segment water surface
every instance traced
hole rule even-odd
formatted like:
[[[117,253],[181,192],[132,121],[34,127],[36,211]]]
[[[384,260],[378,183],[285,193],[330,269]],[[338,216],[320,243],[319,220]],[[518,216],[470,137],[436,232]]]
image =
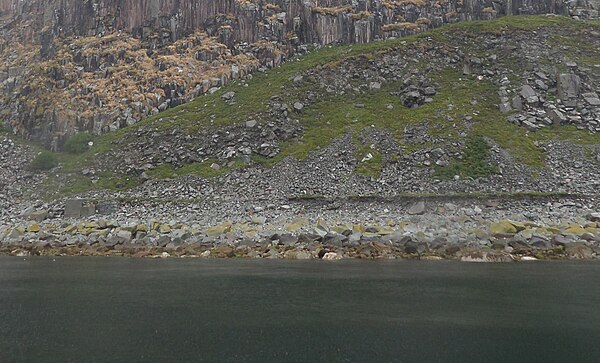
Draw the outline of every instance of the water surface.
[[[526,264],[477,264],[405,261],[379,262],[348,261],[329,263],[318,261],[162,260],[138,260],[122,258],[0,258],[0,362],[387,362],[600,362],[600,263],[543,262]]]

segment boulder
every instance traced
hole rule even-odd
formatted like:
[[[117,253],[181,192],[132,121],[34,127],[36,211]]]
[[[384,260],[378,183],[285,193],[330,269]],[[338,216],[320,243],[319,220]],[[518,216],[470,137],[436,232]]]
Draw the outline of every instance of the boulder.
[[[286,230],[290,232],[294,232],[298,230],[308,223],[309,222],[305,219],[301,218],[298,218],[294,220],[289,224],[287,225]]]
[[[506,102],[502,103],[501,103],[499,107],[501,112],[506,113],[510,112],[512,111],[512,107],[511,107],[510,103]]]
[[[344,236],[334,232],[328,232],[323,238],[323,243],[326,244],[334,246],[341,247],[348,238]]]
[[[411,206],[408,210],[408,213],[412,215],[421,215],[425,213],[426,209],[425,202],[423,201],[419,201]]]
[[[567,122],[567,118],[566,117],[562,112],[557,109],[552,109],[547,112],[547,115],[552,121],[555,125],[559,125],[563,124]]]
[[[520,94],[523,98],[527,100],[533,97],[537,97],[537,93],[535,91],[531,86],[527,85],[523,85],[521,89]]]
[[[499,221],[501,222],[492,223],[490,226],[489,231],[490,229],[490,234],[494,236],[500,236],[510,234],[515,234],[519,231],[517,229],[511,222],[507,221]]]
[[[221,258],[234,257],[235,255],[233,248],[229,246],[223,245],[222,246],[218,246],[212,249],[211,254],[211,256]]]
[[[231,101],[235,96],[236,95],[235,92],[231,91],[225,93],[220,97],[225,101]]]
[[[593,259],[593,250],[588,246],[583,243],[572,243],[565,246],[565,252],[569,258],[574,259]]]
[[[352,233],[349,237],[348,235],[348,244],[353,245],[358,245],[362,237],[362,234],[357,232],[356,233]]]
[[[598,95],[598,94],[591,92],[593,93],[586,93],[582,95],[582,96],[587,103],[592,106],[600,106],[600,99]]]
[[[47,218],[48,216],[48,211],[46,210],[38,210],[29,214],[29,219],[36,222],[41,222]]]
[[[121,243],[125,243],[130,242],[133,236],[131,231],[123,230],[121,230],[117,232],[116,236],[117,238]]]
[[[369,85],[369,90],[377,90],[381,89],[381,83],[379,82],[371,82]]]
[[[330,261],[335,260],[339,260],[343,257],[337,253],[333,252],[326,252],[321,259]]]
[[[513,96],[512,103],[513,108],[519,111],[521,111],[523,110],[523,106],[521,98],[518,95],[514,97]]]
[[[590,221],[595,222],[600,222],[600,212],[594,212],[589,214],[585,217]]]
[[[319,235],[321,237],[325,237],[329,231],[330,230],[329,227],[325,221],[321,219],[319,219],[315,227],[315,233]]]
[[[115,213],[118,209],[118,205],[116,202],[112,201],[101,201],[97,203],[96,208],[96,213],[98,214],[105,215],[109,215]]]
[[[421,254],[427,251],[428,249],[427,245],[425,242],[421,242],[409,240],[410,241],[407,241],[404,247],[404,252],[408,254]]]
[[[404,106],[408,108],[415,108],[425,103],[425,98],[420,92],[416,91],[412,91],[406,93],[401,96],[401,101]]]
[[[83,210],[83,201],[78,199],[74,199],[76,200],[66,200],[65,202],[65,206],[64,217],[67,218],[79,218],[82,216]]]
[[[286,246],[292,246],[298,243],[298,236],[297,236],[290,234],[284,234],[280,236],[279,239],[280,244],[282,244]]]
[[[206,232],[208,236],[217,236],[231,231],[233,224],[231,223],[223,223],[223,224],[216,226],[208,228],[207,232]]]
[[[295,102],[293,106],[294,107],[294,111],[298,112],[296,113],[300,113],[302,112],[304,108],[304,104],[300,102]]]
[[[547,249],[551,247],[551,244],[549,240],[543,236],[533,235],[529,240],[528,242],[530,246],[537,248],[543,249]]]
[[[551,242],[553,246],[565,246],[570,244],[574,241],[572,239],[562,235],[558,234],[552,237]]]
[[[33,233],[37,233],[41,231],[41,226],[39,224],[35,223],[32,224],[28,226],[27,231]]]
[[[434,96],[437,92],[435,88],[430,86],[429,87],[425,87],[423,90],[423,94],[426,96]]]
[[[559,74],[557,82],[557,90],[559,97],[563,100],[578,98],[580,90],[580,79],[577,75],[573,74]]]
[[[264,225],[266,222],[266,217],[262,216],[256,216],[252,218],[252,223],[258,225]]]
[[[544,91],[547,91],[549,87],[548,86],[546,83],[541,80],[537,79],[535,82],[536,87]]]

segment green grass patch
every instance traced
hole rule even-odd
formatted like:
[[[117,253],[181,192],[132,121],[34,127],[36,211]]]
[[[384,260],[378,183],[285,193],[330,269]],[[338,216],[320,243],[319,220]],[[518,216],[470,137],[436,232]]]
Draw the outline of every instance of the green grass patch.
[[[50,175],[43,185],[42,190],[41,197],[46,200],[52,200],[56,198],[97,190],[105,190],[119,192],[125,191],[134,188],[140,184],[140,179],[134,176],[113,174],[110,172],[101,172],[93,178],[79,174]]]
[[[137,177],[131,176],[127,176],[113,175],[109,173],[100,173],[99,178],[94,185],[94,189],[98,189],[116,191],[125,191],[133,188],[139,185],[140,181]]]
[[[586,66],[592,67],[596,67],[600,66],[600,49],[598,40],[590,39],[590,35],[587,34],[583,33],[573,33],[553,36],[550,40],[551,44],[555,45],[556,49],[567,59],[574,61]],[[561,71],[566,69],[563,64]]]
[[[381,176],[381,172],[384,166],[384,160],[383,156],[381,152],[375,148],[373,148],[369,145],[361,144],[355,141],[356,147],[356,157],[357,161],[356,172],[361,175],[375,179],[377,179]]]
[[[600,27],[600,21],[576,21],[568,17],[562,16],[520,16],[508,16],[502,17],[489,21],[484,20],[476,21],[460,22],[447,27],[443,27],[441,31],[465,30],[482,33],[480,32],[496,33],[505,30],[533,30],[541,28],[556,27],[567,29],[578,30],[590,27]]]
[[[498,173],[498,168],[494,165],[490,164],[490,158],[489,147],[485,140],[481,137],[474,137],[468,139],[465,145],[464,151],[461,159],[456,159],[451,162],[449,166],[445,167],[436,167],[435,172],[435,176],[444,179],[452,179],[456,174],[463,178],[471,178],[475,179],[481,177],[487,177]]]
[[[72,136],[66,141],[64,145],[64,149],[67,153],[72,154],[82,154],[90,149],[90,144],[93,140],[93,136],[86,132],[84,133],[80,133]]]
[[[55,154],[48,151],[42,151],[33,159],[30,165],[31,169],[37,171],[46,171],[52,169],[57,166],[58,166],[59,162],[58,158]]]
[[[558,140],[569,141],[576,144],[583,145],[600,145],[600,134],[596,133],[591,133],[586,130],[579,130],[576,126],[570,125],[563,126],[553,126],[545,128],[531,135],[533,139],[540,141],[545,141]]]

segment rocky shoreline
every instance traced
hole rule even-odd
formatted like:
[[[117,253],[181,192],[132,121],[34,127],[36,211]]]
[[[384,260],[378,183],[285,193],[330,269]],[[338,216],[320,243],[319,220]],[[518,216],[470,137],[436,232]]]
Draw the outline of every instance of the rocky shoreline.
[[[94,215],[78,218],[57,217],[48,219],[48,211],[31,211],[28,221],[0,224],[0,255],[26,256],[123,256],[139,258],[222,258],[313,259],[333,260],[344,259],[385,259],[458,260],[468,262],[503,262],[560,259],[596,260],[600,258],[600,217],[598,200],[593,197],[577,198],[540,197],[533,201],[522,198],[518,200],[474,198],[458,198],[450,201],[439,198],[359,201],[294,201],[285,205],[257,206],[246,209],[236,220],[223,220],[217,223],[214,214],[200,210],[178,219],[145,219],[136,217],[133,211],[142,207],[124,203],[109,215]],[[172,205],[173,210],[187,207]],[[79,203],[83,209],[91,207]],[[143,208],[153,207],[146,203]]]

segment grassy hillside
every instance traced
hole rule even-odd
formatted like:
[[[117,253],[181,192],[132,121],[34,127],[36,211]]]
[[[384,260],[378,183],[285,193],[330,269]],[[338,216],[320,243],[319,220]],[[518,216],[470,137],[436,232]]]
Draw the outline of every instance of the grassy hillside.
[[[398,161],[401,155],[460,141],[464,157],[453,160],[445,167],[434,166],[435,176],[440,178],[485,176],[496,171],[487,161],[487,144],[481,141],[489,139],[510,153],[518,161],[536,170],[545,166],[545,154],[537,143],[554,139],[568,140],[581,144],[600,144],[600,136],[571,126],[550,127],[534,133],[506,121],[506,115],[499,111],[498,86],[489,80],[463,76],[459,66],[431,69],[431,60],[421,54],[409,67],[412,72],[425,72],[438,91],[433,101],[416,109],[406,108],[394,92],[403,85],[401,79],[383,82],[381,88],[342,95],[317,91],[319,97],[300,113],[290,116],[298,121],[303,130],[301,136],[281,143],[278,155],[272,158],[256,155],[249,160],[238,160],[223,164],[223,168],[216,170],[209,167],[218,160],[210,158],[180,166],[164,163],[147,172],[151,177],[162,178],[195,173],[207,177],[219,176],[234,168],[242,168],[254,162],[269,168],[287,157],[306,158],[312,151],[328,146],[332,139],[347,133],[352,134],[357,162],[356,173],[378,179],[384,164]],[[590,44],[583,31],[600,31],[600,22],[582,22],[560,17],[506,17],[492,21],[459,23],[410,37],[361,45],[329,47],[310,53],[263,74],[257,74],[245,83],[234,83],[213,94],[202,96],[189,103],[156,115],[135,125],[94,139],[91,149],[79,155],[63,153],[56,154],[63,166],[48,181],[47,188],[57,190],[59,194],[79,192],[95,189],[123,190],[136,185],[141,181],[137,173],[125,174],[111,168],[105,161],[107,155],[116,150],[125,150],[139,140],[139,130],[151,130],[158,140],[169,135],[195,135],[206,131],[243,123],[253,119],[263,124],[270,122],[269,101],[275,95],[290,105],[312,90],[319,90],[321,79],[312,80],[310,74],[334,74],[348,65],[367,64],[389,54],[410,54],[426,47],[445,45],[461,48],[464,53],[486,57],[476,39],[482,34],[499,37],[518,32],[547,32],[557,52],[580,64],[591,68],[594,75],[600,75],[600,49]],[[365,129],[386,130],[402,148],[392,153],[378,145],[373,145],[363,137]],[[499,63],[511,70],[512,84],[519,84],[521,71],[530,65],[514,54],[500,56]],[[426,123],[429,141],[418,144],[407,142],[403,137],[406,128]],[[87,168],[96,168],[98,178],[94,183],[80,172]],[[235,92],[235,103],[224,103],[221,97],[229,91]],[[308,74],[300,85],[294,85],[291,79],[300,74]],[[546,64],[560,72],[561,64]],[[503,50],[490,48],[497,54],[503,55]],[[372,158],[362,161],[368,153]]]

